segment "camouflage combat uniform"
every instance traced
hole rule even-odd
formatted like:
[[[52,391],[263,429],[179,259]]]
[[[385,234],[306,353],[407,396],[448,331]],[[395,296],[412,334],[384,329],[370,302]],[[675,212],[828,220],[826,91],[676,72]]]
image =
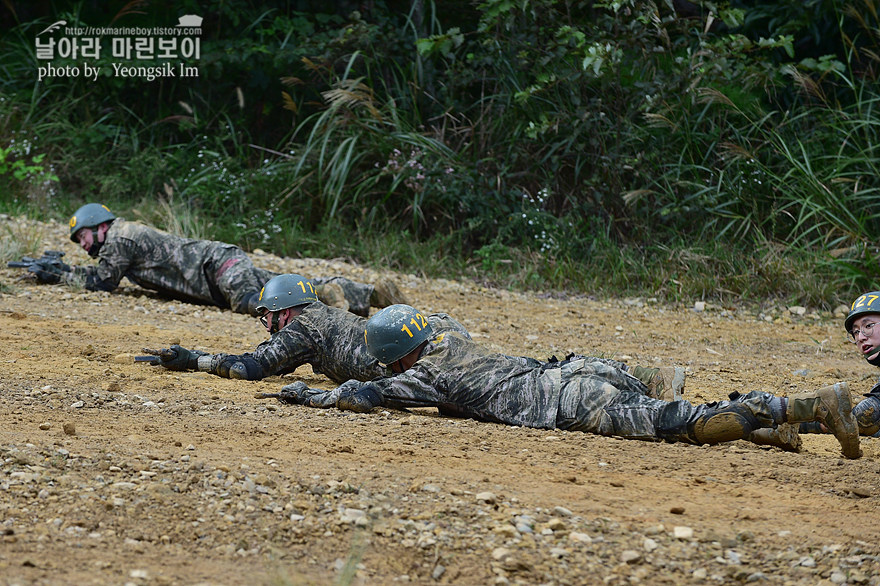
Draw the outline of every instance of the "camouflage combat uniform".
[[[134,222],[117,219],[111,223],[99,253],[97,266],[73,267],[67,281],[79,281],[89,290],[113,291],[124,277],[144,288],[154,290],[182,301],[213,305],[240,313],[256,314],[254,308],[259,292],[266,282],[278,274],[254,266],[251,260],[241,248],[224,242],[190,239],[174,235]],[[324,277],[311,280],[318,285],[332,282],[340,285],[353,313],[368,316],[373,286],[354,282],[341,277]]]
[[[880,381],[869,392],[864,395],[866,397],[853,408],[853,416],[855,417],[859,427],[861,435],[880,437]]]
[[[728,401],[699,405],[683,401],[668,402],[650,398],[644,383],[626,372],[615,361],[580,357],[560,362],[543,363],[531,358],[510,356],[492,352],[471,341],[454,334],[438,335],[425,346],[417,362],[404,373],[365,384],[351,380],[331,391],[306,389],[295,402],[315,407],[343,406],[343,400],[369,388],[378,394],[381,405],[394,408],[436,406],[482,420],[532,428],[573,430],[638,439],[681,441],[692,443],[711,443],[711,431],[700,429],[700,441],[693,432],[694,423],[710,408],[728,405]],[[766,427],[785,419],[777,398],[767,393],[753,392],[734,399],[749,409],[756,420],[751,423],[756,427]]]
[[[315,373],[324,375],[338,383],[350,380],[367,381],[388,374],[367,351],[364,336],[366,319],[316,301],[308,305],[283,328],[257,347],[254,352],[241,355],[218,354],[201,356],[198,360],[199,370],[227,378],[238,378],[256,380],[293,371],[301,365],[310,364]],[[446,314],[432,314],[427,318],[435,332],[454,332],[469,338],[469,334],[462,324]]]

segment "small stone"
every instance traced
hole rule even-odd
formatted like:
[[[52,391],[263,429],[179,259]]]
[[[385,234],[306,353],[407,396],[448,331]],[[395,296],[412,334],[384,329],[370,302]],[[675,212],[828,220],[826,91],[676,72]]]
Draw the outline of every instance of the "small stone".
[[[519,534],[516,527],[507,523],[497,526],[494,530],[494,532],[502,536],[510,538],[517,537]]]
[[[509,556],[513,552],[507,548],[500,547],[493,550],[491,555],[494,560],[499,561]]]
[[[638,551],[632,550],[625,550],[621,552],[620,558],[623,563],[630,564],[634,564],[641,559],[641,555]]]
[[[829,578],[832,583],[837,584],[842,584],[846,582],[847,578],[845,574],[839,571],[835,571],[831,573]]]
[[[645,538],[643,542],[643,548],[649,553],[657,549],[658,545],[656,541],[650,538]]]
[[[848,486],[843,489],[855,496],[862,498],[868,498],[872,496],[872,492],[869,488],[861,486]]]
[[[675,506],[670,508],[670,513],[673,514],[680,515],[684,514],[685,510],[685,508],[680,506]]]
[[[438,564],[434,569],[432,573],[432,577],[434,580],[438,580],[442,577],[446,570],[446,568],[442,565]]]
[[[706,303],[702,301],[696,301],[694,305],[693,310],[696,312],[704,312],[706,308]]]
[[[77,434],[76,433],[75,424],[71,422],[65,422],[63,425],[63,432],[67,435],[73,436]]]
[[[347,523],[357,523],[360,519],[364,519],[366,515],[365,511],[357,509],[350,508],[346,508],[341,511],[340,516],[342,522]]]
[[[485,492],[476,493],[475,498],[478,502],[482,502],[488,504],[495,504],[497,498],[495,494],[487,491]]]
[[[70,405],[71,408],[76,409],[82,408],[84,406],[84,402],[82,401],[76,401]]]
[[[39,429],[45,431],[45,430],[49,430],[51,428],[51,424],[47,422],[39,425]]]
[[[692,573],[692,577],[696,579],[701,580],[706,578],[708,574],[706,569],[702,568],[698,568]]]
[[[573,531],[568,534],[568,538],[573,541],[581,543],[588,543],[586,544],[592,543],[592,538],[587,534]]]
[[[794,315],[801,316],[805,315],[806,311],[806,308],[802,306],[790,306],[788,309],[789,312]]]
[[[574,514],[570,510],[564,507],[558,506],[553,509],[554,513],[562,517],[570,517]]]
[[[684,540],[688,540],[693,538],[694,532],[692,528],[687,526],[675,526],[673,529],[673,536],[677,539]]]

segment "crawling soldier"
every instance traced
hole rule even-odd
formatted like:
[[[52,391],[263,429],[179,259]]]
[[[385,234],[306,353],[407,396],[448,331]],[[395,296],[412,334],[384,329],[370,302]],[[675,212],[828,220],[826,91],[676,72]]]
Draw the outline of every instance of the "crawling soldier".
[[[363,336],[366,319],[341,309],[324,305],[315,294],[316,288],[309,279],[297,274],[284,274],[272,278],[258,294],[255,308],[271,337],[259,345],[253,352],[240,355],[221,354],[209,354],[175,345],[168,349],[144,351],[161,358],[156,364],[171,370],[199,370],[227,378],[253,380],[288,373],[305,364],[310,364],[315,373],[322,374],[339,383],[352,379],[365,381],[385,375],[386,371],[367,350]],[[447,314],[432,314],[426,318],[435,330],[442,333],[453,331],[466,338],[470,336],[464,326]]]
[[[103,204],[91,203],[80,207],[70,219],[70,239],[77,243],[99,262],[96,266],[50,268],[34,272],[41,282],[80,282],[89,290],[114,291],[124,276],[137,285],[183,301],[213,305],[240,313],[256,314],[256,304],[260,289],[275,273],[255,267],[246,253],[239,247],[221,242],[184,238],[117,217]],[[342,277],[330,277],[316,280],[319,296],[332,305],[344,307],[359,315],[368,316],[370,306],[383,307],[404,299],[392,281],[372,285],[354,282]]]
[[[624,371],[606,363],[586,358],[550,363],[492,352],[453,332],[437,333],[422,314],[409,305],[394,305],[377,312],[366,324],[365,335],[368,352],[390,368],[395,375],[365,383],[352,379],[333,390],[310,389],[300,381],[284,387],[287,401],[314,407],[335,407],[364,413],[379,405],[394,408],[448,405],[462,413],[481,420],[535,428],[573,430],[633,439],[677,441],[695,444],[711,444],[748,438],[752,431],[784,423],[821,422],[836,436],[847,459],[861,457],[858,432],[845,382],[785,398],[756,390],[744,395],[734,393],[729,400],[696,405],[683,400],[667,402],[649,397],[644,384]]]
[[[880,291],[873,291],[859,296],[852,304],[844,324],[846,330],[862,355],[869,364],[880,367],[880,328],[876,327],[880,321]],[[880,437],[880,381],[864,396],[867,397],[854,406],[852,412],[859,429],[859,435]],[[801,423],[800,433],[822,433],[828,430],[819,423]]]

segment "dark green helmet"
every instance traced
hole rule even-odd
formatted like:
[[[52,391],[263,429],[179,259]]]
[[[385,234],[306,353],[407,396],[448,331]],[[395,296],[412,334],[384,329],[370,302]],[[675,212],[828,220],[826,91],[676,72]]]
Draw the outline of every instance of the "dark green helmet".
[[[859,296],[851,305],[850,311],[845,320],[845,328],[848,334],[851,332],[853,323],[860,315],[867,314],[876,314],[880,315],[880,291],[873,291]]]
[[[269,280],[260,292],[258,302],[255,308],[258,312],[271,311],[280,311],[288,308],[311,303],[318,301],[313,284],[306,278],[297,274],[281,274]]]
[[[429,323],[421,313],[409,305],[395,304],[382,309],[367,321],[365,332],[365,341],[369,353],[384,365],[392,364],[408,354],[433,336],[433,331]]]
[[[70,238],[73,242],[77,242],[75,235],[81,228],[94,228],[105,222],[111,222],[117,218],[105,205],[97,203],[90,203],[80,207],[69,220],[70,232]]]

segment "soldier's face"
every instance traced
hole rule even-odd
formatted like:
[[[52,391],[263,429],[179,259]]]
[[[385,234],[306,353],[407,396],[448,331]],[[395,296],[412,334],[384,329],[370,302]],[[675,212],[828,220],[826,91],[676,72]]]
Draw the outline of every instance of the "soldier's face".
[[[109,223],[102,223],[94,229],[86,227],[79,230],[75,235],[75,237],[80,245],[86,252],[90,251],[92,246],[96,243],[95,238],[97,238],[97,243],[103,243],[105,240],[107,231],[109,228]]]
[[[287,325],[293,317],[290,308],[280,311],[268,311],[261,316],[260,317],[260,321],[270,334],[274,334]]]
[[[75,237],[82,248],[87,252],[89,251],[91,247],[94,243],[94,238],[92,230],[89,228],[83,228],[78,231],[75,235]]]
[[[876,327],[880,321],[880,315],[876,314],[869,314],[861,316],[853,322],[851,332],[853,335],[853,339],[860,352],[872,365],[880,353],[880,327]]]

